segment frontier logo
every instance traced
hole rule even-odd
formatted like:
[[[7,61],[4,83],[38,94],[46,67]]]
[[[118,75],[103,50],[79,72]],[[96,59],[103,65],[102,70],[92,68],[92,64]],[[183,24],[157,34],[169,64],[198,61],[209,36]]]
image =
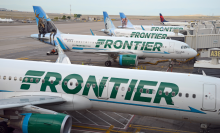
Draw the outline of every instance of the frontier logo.
[[[42,71],[38,71],[30,70],[25,74],[25,78],[24,76],[22,83],[24,84],[22,84],[20,89],[28,90],[29,89],[31,84],[35,84],[39,83],[41,78],[39,77],[44,76],[42,75],[46,72]]]

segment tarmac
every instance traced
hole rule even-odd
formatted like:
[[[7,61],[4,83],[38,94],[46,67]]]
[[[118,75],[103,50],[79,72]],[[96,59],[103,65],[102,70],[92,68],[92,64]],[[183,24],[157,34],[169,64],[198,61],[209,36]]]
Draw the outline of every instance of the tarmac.
[[[163,132],[176,133],[176,132],[183,133],[191,133],[200,132],[200,124],[187,121],[180,121],[167,119],[157,118],[146,116],[141,116],[130,114],[125,114],[114,112],[110,112],[98,110],[83,110],[85,111],[64,112],[62,113],[70,114],[73,119],[73,127],[71,133],[83,133],[85,132],[90,133],[103,132],[134,133],[134,132],[145,133],[149,132],[152,133],[159,133]],[[30,38],[30,34],[37,34],[38,32],[36,23],[26,24],[13,23],[1,24],[0,22],[0,58],[15,59],[25,60],[42,61],[53,62],[57,60],[57,55],[46,55],[46,53],[55,47],[48,44],[42,43],[34,39]],[[90,30],[91,28],[96,35],[106,36],[107,35],[99,31],[104,28],[104,22],[62,22],[58,23],[58,22],[54,24],[61,32],[65,33],[74,34],[91,35]],[[171,70],[168,68],[170,61],[165,61],[167,62],[162,62],[155,65],[139,63],[138,67],[122,67],[128,69],[140,69],[140,71],[148,70],[159,71],[164,71],[184,73],[191,73],[193,70],[193,62],[182,63],[176,62]],[[99,66],[104,66],[104,63],[108,58],[105,56],[95,54],[91,54],[75,53],[66,51],[66,53],[70,59],[73,64],[79,64]],[[153,24],[156,25],[160,25],[159,19],[157,20],[132,20],[132,23],[138,25],[138,24],[149,25]],[[157,61],[163,59],[155,58],[146,58],[143,62],[149,62],[154,63]],[[114,25],[118,26],[122,23],[119,21],[113,21]],[[121,67],[119,64],[114,62],[111,67]],[[216,133],[220,132],[220,129],[212,129],[211,132]],[[21,131],[16,130],[15,133],[21,133]],[[217,128],[217,126],[213,125],[211,127]]]

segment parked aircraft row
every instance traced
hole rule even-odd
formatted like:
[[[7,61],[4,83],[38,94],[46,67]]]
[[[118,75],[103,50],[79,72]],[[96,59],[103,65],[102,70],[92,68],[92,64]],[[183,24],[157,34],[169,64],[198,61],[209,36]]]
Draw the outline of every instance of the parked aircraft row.
[[[131,29],[139,30],[143,30],[143,29],[147,31],[158,31],[173,32],[174,29],[183,30],[187,29],[186,28],[185,26],[187,25],[179,25],[175,23],[174,25],[168,25],[167,23],[163,23],[165,25],[163,26],[147,25],[133,25],[130,21],[126,16],[125,14],[121,12],[120,14],[119,12],[122,26],[118,26],[118,28]],[[165,20],[162,15],[161,15],[163,19],[160,19],[162,23],[164,20]],[[168,22],[167,20],[166,22]]]
[[[174,33],[172,29],[176,28],[177,30],[181,29],[181,27],[177,27],[165,26],[164,27],[160,26],[160,28],[169,29],[170,29],[170,31],[166,31],[162,30],[163,31],[157,30],[148,30],[150,29],[145,30],[146,26],[145,25],[145,29],[141,24],[142,30],[138,30],[130,28],[126,29],[117,29],[114,25],[111,19],[108,15],[107,12],[104,11],[103,13],[105,28],[105,29],[100,30],[107,34],[112,36],[121,37],[138,38],[158,39],[165,39],[172,38],[174,40],[178,40],[184,42],[184,35],[180,33]],[[152,29],[153,27],[151,26],[146,27]],[[127,19],[130,24],[128,24],[133,26],[128,19]],[[159,29],[157,26],[153,28],[156,28]]]
[[[55,36],[59,38],[58,41],[60,42],[61,46],[64,50],[70,50],[68,51],[87,53],[105,54],[108,56],[108,60],[105,63],[106,66],[111,66],[112,61],[118,61],[120,65],[125,66],[137,66],[138,62],[138,57],[143,59],[148,57],[152,58],[156,58],[183,59],[194,57],[197,55],[197,52],[189,47],[186,43],[178,41],[165,39],[165,35],[173,33],[159,32],[149,32],[143,31],[138,38],[136,34],[134,35],[129,35],[129,32],[132,34],[133,31],[127,31],[123,29],[115,29],[115,28],[107,13],[104,11],[104,20],[105,24],[111,34],[117,35],[121,32],[127,33],[122,36],[127,36],[130,38],[123,37],[119,37],[111,36],[113,37],[103,36],[80,35],[74,34],[65,34],[60,32],[49,18],[48,19],[46,13],[42,9],[37,8],[35,11],[36,21],[38,25],[39,34],[32,34],[31,37],[50,44],[54,44],[54,38]],[[150,39],[147,37],[144,36],[150,36]],[[53,40],[51,37],[53,34]],[[43,27],[47,26],[47,28]]]
[[[34,37],[51,44],[55,44],[59,52],[59,55],[56,63],[4,59],[0,59],[1,64],[0,75],[0,117],[8,119],[8,123],[0,122],[1,132],[10,133],[13,129],[6,126],[20,129],[25,133],[46,133],[50,132],[57,133],[70,133],[72,125],[72,118],[68,115],[60,112],[91,109],[96,110],[102,110],[157,117],[194,122],[202,123],[202,127],[206,127],[210,124],[215,124],[220,125],[219,120],[220,101],[218,98],[220,94],[220,82],[219,78],[200,75],[151,71],[145,70],[145,71],[116,68],[80,65],[72,65],[62,49],[66,50],[99,53],[114,54],[118,54],[123,64],[130,58],[135,59],[138,57],[158,57],[163,56],[167,58],[187,58],[196,55],[196,52],[190,48],[185,43],[173,40],[159,39],[112,37],[91,36],[68,34],[61,33],[46,14],[40,6],[33,6],[40,35],[31,35]],[[50,38],[53,34],[53,40]]]

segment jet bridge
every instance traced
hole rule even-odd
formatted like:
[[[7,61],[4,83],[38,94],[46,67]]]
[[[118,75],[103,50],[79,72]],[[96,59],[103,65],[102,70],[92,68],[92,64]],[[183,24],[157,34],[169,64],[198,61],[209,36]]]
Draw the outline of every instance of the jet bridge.
[[[220,56],[220,49],[218,48],[211,48],[213,49],[209,49],[206,53],[205,51],[202,55],[201,53],[201,57],[208,57],[212,59],[210,60],[202,60],[196,61],[195,65],[194,63],[194,68],[192,73],[194,74],[198,74],[206,76],[206,75],[220,78],[220,60],[219,62]]]

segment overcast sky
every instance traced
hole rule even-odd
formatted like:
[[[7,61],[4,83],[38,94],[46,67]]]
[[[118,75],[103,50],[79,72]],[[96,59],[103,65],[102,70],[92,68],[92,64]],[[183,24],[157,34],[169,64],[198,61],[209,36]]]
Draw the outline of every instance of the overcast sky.
[[[149,16],[147,15],[156,16],[161,13],[165,16],[191,15],[195,14],[212,15],[212,14],[216,15],[220,15],[220,0],[0,0],[0,8],[5,8],[13,10],[28,11],[33,11],[32,5],[41,6],[45,12],[50,13],[70,13],[70,3],[72,12],[73,13],[81,14],[102,15],[102,11],[107,11],[109,15],[117,15],[121,12],[123,12],[127,15],[140,15]]]

